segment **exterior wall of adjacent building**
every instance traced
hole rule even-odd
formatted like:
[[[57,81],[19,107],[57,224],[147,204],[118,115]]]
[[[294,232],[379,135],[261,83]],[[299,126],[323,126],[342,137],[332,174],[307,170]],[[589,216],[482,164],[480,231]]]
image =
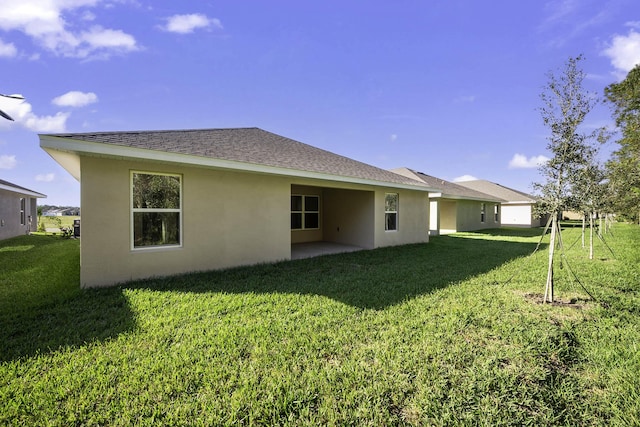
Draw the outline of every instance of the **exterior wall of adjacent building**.
[[[500,211],[496,222],[494,207],[497,203],[485,202],[485,217],[483,222],[481,216],[481,208],[482,202],[477,201],[463,200],[439,199],[436,206],[432,201],[430,214],[432,218],[437,215],[440,220],[436,223],[432,222],[430,228],[430,234],[435,235],[439,234],[443,235],[466,231],[472,231],[500,227]],[[440,228],[433,228],[436,226]]]
[[[528,204],[504,204],[501,206],[502,214],[502,226],[515,227],[527,227],[538,226],[540,221],[533,216],[533,212],[532,205],[527,203]]]
[[[484,222],[481,217],[482,206],[482,202],[466,200],[459,200],[457,203],[457,231],[473,231],[500,227],[500,214],[498,217],[498,221],[495,220],[494,209],[496,203],[484,202],[485,209]]]
[[[430,199],[429,204],[429,236],[440,235],[440,208],[439,210],[440,203],[440,199]]]
[[[139,161],[81,156],[81,172],[82,239],[81,244],[81,286],[86,287],[106,286],[137,279],[291,259],[291,243],[323,240],[370,248],[428,241],[428,194],[423,191],[401,190],[371,186],[220,170],[148,161]],[[180,175],[182,185],[181,236],[181,247],[132,248],[131,171]],[[291,230],[291,194],[320,196],[320,227],[316,230]],[[399,193],[398,231],[385,231],[385,196],[387,192]]]
[[[24,235],[37,230],[37,198],[28,196],[16,192],[0,189],[0,240],[21,235]],[[24,223],[22,223],[21,206],[21,199],[25,199]]]
[[[456,201],[442,199],[439,201],[439,205],[440,227],[439,234],[444,235],[454,233],[457,231],[457,205]]]

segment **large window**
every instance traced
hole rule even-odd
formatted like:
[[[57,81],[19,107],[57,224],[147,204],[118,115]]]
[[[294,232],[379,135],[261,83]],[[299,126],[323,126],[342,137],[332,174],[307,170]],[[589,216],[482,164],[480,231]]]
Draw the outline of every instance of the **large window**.
[[[399,198],[398,193],[385,193],[385,231],[394,231],[398,229],[398,200]]]
[[[132,220],[133,248],[140,248],[164,246],[181,246],[181,216],[182,212],[181,195],[181,176],[177,175],[146,172],[131,172],[131,178]]]
[[[21,225],[25,225],[26,223],[26,199],[24,198],[20,198],[20,223]]]
[[[295,195],[291,195],[291,230],[319,229],[319,196]]]

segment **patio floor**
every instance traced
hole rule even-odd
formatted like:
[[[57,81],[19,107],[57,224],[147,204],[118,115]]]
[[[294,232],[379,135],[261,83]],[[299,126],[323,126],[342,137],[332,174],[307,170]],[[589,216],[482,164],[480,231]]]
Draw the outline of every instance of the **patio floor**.
[[[291,258],[292,260],[308,258],[324,255],[342,253],[363,250],[361,247],[329,242],[309,242],[307,243],[299,243],[291,245]]]

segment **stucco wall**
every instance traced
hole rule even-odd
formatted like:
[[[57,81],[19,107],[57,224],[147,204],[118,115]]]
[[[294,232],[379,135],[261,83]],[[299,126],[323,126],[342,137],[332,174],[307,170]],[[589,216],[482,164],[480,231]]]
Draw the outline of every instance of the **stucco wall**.
[[[429,201],[427,192],[379,188],[375,190],[375,228],[374,247],[380,247],[414,243],[421,243],[429,241]],[[398,229],[394,231],[385,231],[385,193],[399,193],[398,210]]]
[[[33,197],[24,196],[17,193],[5,190],[0,190],[0,240],[26,234],[30,231],[37,231],[37,199]],[[25,198],[25,224],[21,224],[20,203],[20,198]],[[29,225],[29,216],[31,216],[31,225]]]
[[[81,157],[81,184],[82,224],[81,257],[81,283],[83,287],[108,285],[133,279],[281,260],[290,258],[290,183],[281,178],[153,163]],[[130,170],[182,174],[182,224],[183,246],[179,248],[165,248],[138,250],[131,250]]]
[[[482,202],[465,200],[457,201],[457,231],[472,231],[500,227],[500,221],[496,222],[494,218],[494,203],[485,202],[485,216],[484,221],[481,221],[481,208]]]
[[[457,232],[457,201],[446,200],[440,199],[440,234],[449,234]]]
[[[109,159],[83,156],[81,160],[81,204],[82,210],[81,281],[82,287],[105,286],[136,279],[290,259],[292,242],[300,238],[311,241],[326,240],[370,248],[428,241],[428,197],[426,192],[378,188],[373,186],[225,171],[152,162]],[[133,249],[131,239],[130,172],[135,171],[177,174],[182,175],[182,247]],[[321,229],[295,237],[290,228],[290,198],[291,194],[321,194]],[[399,227],[397,231],[384,232],[384,198],[385,192],[399,192]]]
[[[525,227],[538,226],[539,220],[534,221],[532,214],[532,206],[529,204],[519,204],[517,205],[502,205],[502,226],[508,226]]]
[[[440,199],[431,199],[429,203],[429,235],[436,235],[440,234],[440,211],[439,213]]]
[[[345,244],[353,245],[368,249],[374,248],[375,191],[361,191],[329,188],[324,190],[325,198],[324,225],[325,224],[324,240]]]

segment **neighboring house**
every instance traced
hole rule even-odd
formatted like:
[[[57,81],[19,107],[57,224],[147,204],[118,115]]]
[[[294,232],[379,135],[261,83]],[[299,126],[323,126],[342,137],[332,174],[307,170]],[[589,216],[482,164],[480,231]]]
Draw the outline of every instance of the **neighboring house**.
[[[501,205],[501,220],[502,226],[515,227],[537,227],[545,225],[546,219],[537,217],[534,213],[534,208],[537,202],[535,197],[520,191],[509,188],[499,184],[484,180],[474,180],[470,181],[458,182],[459,185],[497,197],[504,200]]]
[[[37,230],[37,199],[46,197],[45,195],[16,185],[0,179],[0,240],[26,234]]]
[[[428,241],[428,192],[434,190],[417,181],[256,128],[61,134],[40,135],[40,146],[80,182],[82,218],[81,265],[81,287],[105,286],[136,279],[291,259],[292,244],[304,242],[333,242],[367,249]]]
[[[429,193],[430,206],[429,213],[429,235],[447,234],[464,231],[470,231],[501,227],[501,218],[500,206],[504,200],[448,181],[406,168],[398,168],[391,171],[410,178],[416,179],[437,190]]]
[[[58,209],[51,209],[46,211],[41,215],[46,216],[79,216],[80,214],[80,209],[78,208],[60,208]]]

